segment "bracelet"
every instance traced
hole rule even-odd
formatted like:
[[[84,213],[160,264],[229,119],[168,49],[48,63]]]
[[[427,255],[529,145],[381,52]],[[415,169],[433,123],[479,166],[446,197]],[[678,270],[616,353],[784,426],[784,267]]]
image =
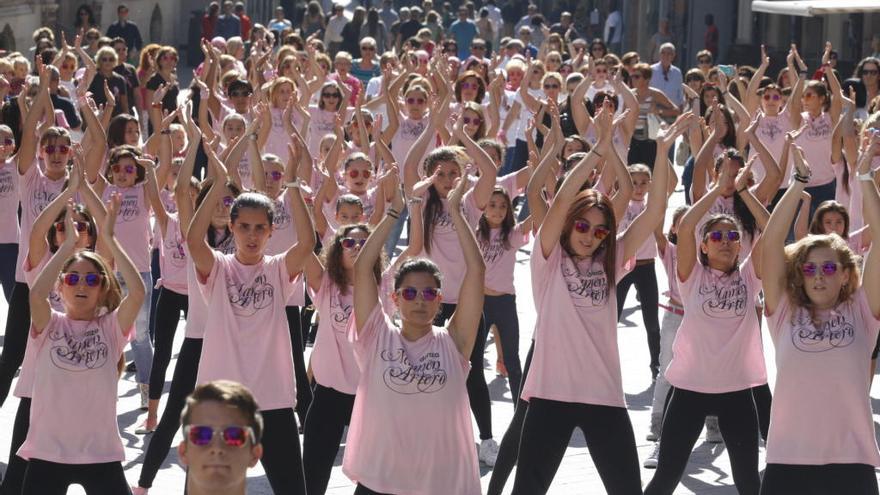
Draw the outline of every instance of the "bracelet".
[[[160,134],[165,135],[170,135],[171,133],[172,132],[168,129],[163,129],[165,130],[160,131]]]
[[[248,138],[255,141],[258,139],[258,135],[256,133],[252,133],[248,135]]]
[[[592,150],[591,148],[591,153],[593,153],[599,157],[599,158],[603,158],[603,155],[599,153],[593,148]]]
[[[423,202],[423,198],[421,197],[413,197],[408,199],[408,203],[411,204],[419,204]]]
[[[299,188],[301,187],[301,183],[298,181],[293,181],[283,184],[288,188]]]
[[[389,208],[387,212],[386,211],[386,215],[396,220],[399,219],[399,214],[398,212],[394,210]]]
[[[736,191],[737,194],[741,194],[746,191],[748,190],[748,186],[745,187]]]
[[[160,101],[159,103],[151,103],[151,107],[153,108],[160,109],[164,106],[163,105]]]
[[[858,181],[860,181],[873,182],[874,180],[872,171],[869,171],[863,174],[859,174],[856,176]]]
[[[808,176],[803,176],[796,173],[793,174],[793,179],[799,182],[804,183],[808,183],[810,177]]]

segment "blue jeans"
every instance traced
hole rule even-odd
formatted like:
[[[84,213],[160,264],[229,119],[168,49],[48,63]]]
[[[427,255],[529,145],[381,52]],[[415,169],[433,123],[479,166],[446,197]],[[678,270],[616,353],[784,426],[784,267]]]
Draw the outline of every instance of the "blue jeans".
[[[395,249],[402,235],[404,227],[408,218],[409,213],[407,209],[403,209],[400,213],[399,217],[392,228],[392,230],[385,244],[385,249],[388,259],[393,259]],[[407,245],[409,243],[407,235]]]
[[[804,190],[811,195],[811,199],[809,213],[809,220],[811,221],[816,210],[821,203],[828,200],[834,200],[836,193],[836,178],[830,182],[823,185],[808,187]]]
[[[153,358],[153,348],[149,330],[149,318],[151,303],[151,299],[153,288],[153,282],[151,272],[148,271],[139,273],[146,290],[145,297],[137,316],[135,324],[135,336],[131,343],[132,352],[137,370],[136,375],[136,381],[140,384],[149,384]],[[124,294],[127,294],[127,289],[124,281],[120,273],[117,273],[117,277]]]

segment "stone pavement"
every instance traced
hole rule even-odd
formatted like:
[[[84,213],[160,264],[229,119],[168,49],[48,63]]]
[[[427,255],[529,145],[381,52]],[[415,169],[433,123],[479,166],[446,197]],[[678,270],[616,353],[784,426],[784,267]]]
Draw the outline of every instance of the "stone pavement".
[[[623,383],[641,461],[650,453],[653,444],[645,440],[649,423],[652,392],[647,345],[638,302],[632,289],[626,302],[624,314],[618,329],[618,337],[623,375]],[[723,445],[705,443],[702,436],[696,446],[676,494],[736,494],[732,479],[729,461]],[[550,490],[550,494],[602,494],[604,490],[581,433],[576,429]],[[128,373],[119,383],[119,425],[126,452],[125,470],[131,484],[137,481],[148,437],[137,436],[132,432],[144,415],[138,410],[139,400],[132,374]],[[494,370],[496,358],[494,344],[487,345],[485,371],[493,403],[493,427],[495,437],[499,442],[513,413],[511,398],[506,381],[496,376]],[[535,319],[528,269],[528,250],[522,250],[517,257],[516,279],[521,330],[520,353],[523,360],[528,350]],[[158,475],[151,493],[161,495],[183,494],[184,472],[178,463],[176,450],[172,450]],[[19,401],[11,395],[0,412],[0,460],[6,461],[15,412]],[[343,446],[336,461],[327,494],[351,495],[354,486],[341,472]],[[272,494],[260,465],[249,472],[249,495]],[[774,371],[772,348],[765,337],[768,370],[772,387]],[[871,395],[875,410],[880,410],[880,385],[875,382]],[[661,293],[667,285],[660,262],[656,264]],[[486,489],[492,470],[481,465],[482,485]],[[673,196],[668,214],[683,201],[683,195],[678,193]],[[5,325],[6,303],[0,297],[0,325]],[[642,483],[646,484],[653,475],[653,470],[641,470]],[[178,328],[175,350],[183,339],[183,325]],[[84,493],[80,487],[73,487],[69,493],[78,495]],[[174,370],[169,367],[166,388]],[[511,477],[506,493],[513,487]],[[761,467],[764,461],[761,450]],[[875,413],[875,423],[880,420]],[[0,468],[5,471],[5,461]]]

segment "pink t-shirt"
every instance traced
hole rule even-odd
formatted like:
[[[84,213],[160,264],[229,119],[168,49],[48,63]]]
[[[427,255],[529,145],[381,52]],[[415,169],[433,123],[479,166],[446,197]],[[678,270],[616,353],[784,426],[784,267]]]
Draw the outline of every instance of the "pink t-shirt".
[[[16,168],[16,163],[13,159],[0,162],[0,244],[14,244],[19,242],[19,228],[17,212],[19,202],[18,185],[18,174]]]
[[[273,232],[266,245],[265,250],[265,254],[271,256],[283,254],[295,244],[297,243],[297,233],[293,222],[291,210],[289,203],[289,194],[283,193],[273,201],[274,205]],[[293,306],[305,306],[305,284],[303,278],[299,277],[296,289],[292,294],[287,304]]]
[[[687,280],[678,280],[685,313],[673,344],[673,357],[665,373],[667,380],[675,387],[697,392],[717,394],[742,390],[767,383],[767,379],[759,323],[754,306],[755,297],[761,289],[761,283],[755,274],[750,256],[732,273],[728,275],[697,263]]]
[[[161,237],[160,250],[160,268],[161,276],[156,286],[162,286],[179,294],[188,295],[187,276],[186,272],[187,258],[186,240],[181,232],[179,218],[176,213],[170,213],[167,217],[166,233]]]
[[[831,162],[832,139],[834,124],[827,112],[822,112],[818,118],[811,118],[808,112],[802,112],[802,120],[807,126],[806,130],[799,136],[795,143],[802,147],[807,162],[811,169],[811,176],[807,186],[812,187],[828,184],[835,179],[835,173]]]
[[[33,339],[28,339],[24,357],[16,386],[12,394],[20,398],[31,398],[34,376],[34,361],[36,357],[38,346],[32,343]],[[39,263],[34,267],[30,267],[26,256],[25,260],[24,275],[29,289],[53,255],[52,253],[47,252]],[[50,291],[48,299],[52,310],[63,313],[65,309],[58,293],[54,289]]]
[[[681,304],[682,299],[679,290],[676,272],[677,254],[677,245],[667,242],[663,255],[661,258],[668,283],[668,291],[663,294],[671,300],[677,301],[677,304]]]
[[[455,227],[448,209],[448,199],[441,198],[442,207],[433,220],[434,227],[431,239],[431,252],[423,251],[422,256],[428,258],[438,266],[442,275],[442,294],[444,303],[456,304],[461,286],[466,272],[466,265],[463,261],[464,257]],[[473,195],[473,190],[466,192],[462,202],[465,220],[472,226],[474,222],[474,218],[478,218],[481,213],[477,207]],[[427,191],[424,196],[426,202],[429,193]]]
[[[349,327],[349,334],[361,372],[349,429],[342,470],[349,478],[378,492],[414,495],[477,495],[481,493],[479,474],[467,393],[465,384],[470,366],[468,360],[462,356],[446,329],[438,327],[416,341],[407,341],[384,312],[378,303],[358,335],[352,321]]]
[[[784,145],[786,133],[792,130],[790,113],[786,110],[775,116],[770,116],[763,113],[756,130],[756,134],[775,160],[780,161]],[[766,175],[764,166],[759,155],[753,164],[752,171],[756,184],[761,182]],[[782,173],[782,179],[780,189],[789,187],[791,180],[791,158],[788,163],[784,164],[779,163]],[[747,158],[757,155],[757,151],[752,147]]]
[[[102,463],[124,461],[125,455],[117,424],[117,364],[131,332],[124,334],[119,324],[116,310],[90,321],[71,320],[64,314],[52,310],[50,322],[40,334],[31,333],[29,345],[36,347],[35,372],[28,436],[17,454],[23,458],[70,464]]]
[[[527,401],[534,397],[551,400],[618,407],[626,407],[623,391],[617,337],[617,310],[615,284],[632,269],[635,264],[623,259],[623,245],[618,237],[614,284],[609,282],[601,259],[591,259],[577,263],[557,244],[545,260],[537,241],[531,257],[531,277],[535,307],[539,309],[536,322],[534,354],[530,372],[523,387],[522,398]]]
[[[625,232],[636,218],[646,207],[646,200],[643,199],[642,201],[630,200],[618,227],[619,232]],[[652,234],[643,242],[636,253],[636,260],[653,260],[658,254],[656,242]]]
[[[329,111],[320,109],[317,105],[309,105],[310,120],[306,140],[307,147],[312,156],[317,157],[319,154],[321,141],[326,135],[335,133],[335,123],[338,111]],[[350,112],[346,111],[344,121],[347,121]]]
[[[866,369],[870,368],[871,351],[877,338],[880,321],[872,315],[864,290],[858,289],[849,302],[841,303],[833,310],[819,311],[816,316],[821,325],[817,328],[804,308],[792,306],[787,296],[783,296],[774,314],[768,316],[768,323],[775,348],[777,373],[767,445],[767,463],[818,465],[837,463],[856,463],[880,466],[880,454],[876,440],[869,393],[870,383]]]
[[[20,231],[20,239],[29,240],[33,224],[38,216],[47,205],[59,195],[63,188],[67,178],[66,176],[60,179],[53,181],[43,174],[40,163],[36,159],[24,175],[19,175],[18,188],[21,208]],[[24,284],[25,280],[22,268],[27,249],[19,249],[16,264],[16,281]]]
[[[514,273],[517,250],[529,242],[530,234],[529,230],[524,231],[521,224],[514,227],[509,234],[508,239],[509,247],[505,247],[501,237],[501,228],[494,228],[490,230],[490,239],[486,243],[482,238],[478,238],[478,243],[486,266],[485,275],[485,288],[507,294],[515,294],[514,279]]]
[[[288,276],[284,256],[265,256],[262,262],[254,265],[244,265],[237,261],[234,254],[226,255],[214,251],[214,268],[206,280],[199,280],[200,288],[210,308],[206,316],[204,337],[197,384],[219,379],[234,380],[250,388],[262,411],[295,407],[296,392],[290,337],[285,309],[286,302],[295,288],[297,279]]]
[[[321,316],[318,331],[311,359],[311,363],[316,382],[322,385],[350,395],[355,394],[360,376],[360,371],[355,360],[353,348],[347,337],[347,327],[353,307],[353,287],[348,287],[344,294],[325,272],[322,277],[319,290],[311,294],[317,310]]]
[[[496,177],[496,186],[504,188],[510,198],[512,199],[517,196],[522,192],[522,189],[517,187],[517,172],[516,172],[500,177]]]
[[[274,108],[270,108],[272,124],[268,138],[263,150],[264,153],[272,153],[279,157],[282,164],[286,164],[288,160],[289,156],[288,144],[290,143],[290,136],[287,132],[283,119],[283,108]],[[302,119],[297,112],[293,112],[291,119],[293,126],[299,129],[302,123]]]
[[[108,201],[114,192],[118,192],[122,196],[115,226],[115,236],[139,272],[149,272],[151,263],[150,248],[150,207],[145,194],[145,181],[131,187],[121,188],[111,184],[107,185],[102,196],[103,201]]]
[[[421,135],[426,129],[428,125],[428,117],[418,120],[411,119],[408,117],[401,117],[398,129],[392,138],[391,143],[391,151],[394,158],[401,167],[405,164],[406,157],[410,150]],[[431,140],[426,150],[426,155],[437,146],[434,140]],[[419,161],[420,171],[420,175],[424,174],[421,168],[422,157],[421,156]]]

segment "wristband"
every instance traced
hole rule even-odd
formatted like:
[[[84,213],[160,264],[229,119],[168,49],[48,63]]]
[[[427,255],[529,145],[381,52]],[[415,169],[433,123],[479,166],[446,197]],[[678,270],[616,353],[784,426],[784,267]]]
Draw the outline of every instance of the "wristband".
[[[873,182],[874,180],[873,176],[873,172],[869,171],[863,174],[859,174],[856,176],[858,181],[862,181]]]
[[[408,199],[408,203],[411,204],[419,204],[423,202],[423,198],[421,197],[413,197]]]
[[[808,176],[803,176],[796,173],[795,174],[794,172],[793,177],[794,180],[805,184],[808,183],[810,177]]]
[[[293,181],[285,183],[285,187],[290,188],[299,188],[301,187],[301,183],[298,181]]]
[[[392,209],[389,209],[386,213],[386,215],[396,220],[399,219],[399,213]]]

